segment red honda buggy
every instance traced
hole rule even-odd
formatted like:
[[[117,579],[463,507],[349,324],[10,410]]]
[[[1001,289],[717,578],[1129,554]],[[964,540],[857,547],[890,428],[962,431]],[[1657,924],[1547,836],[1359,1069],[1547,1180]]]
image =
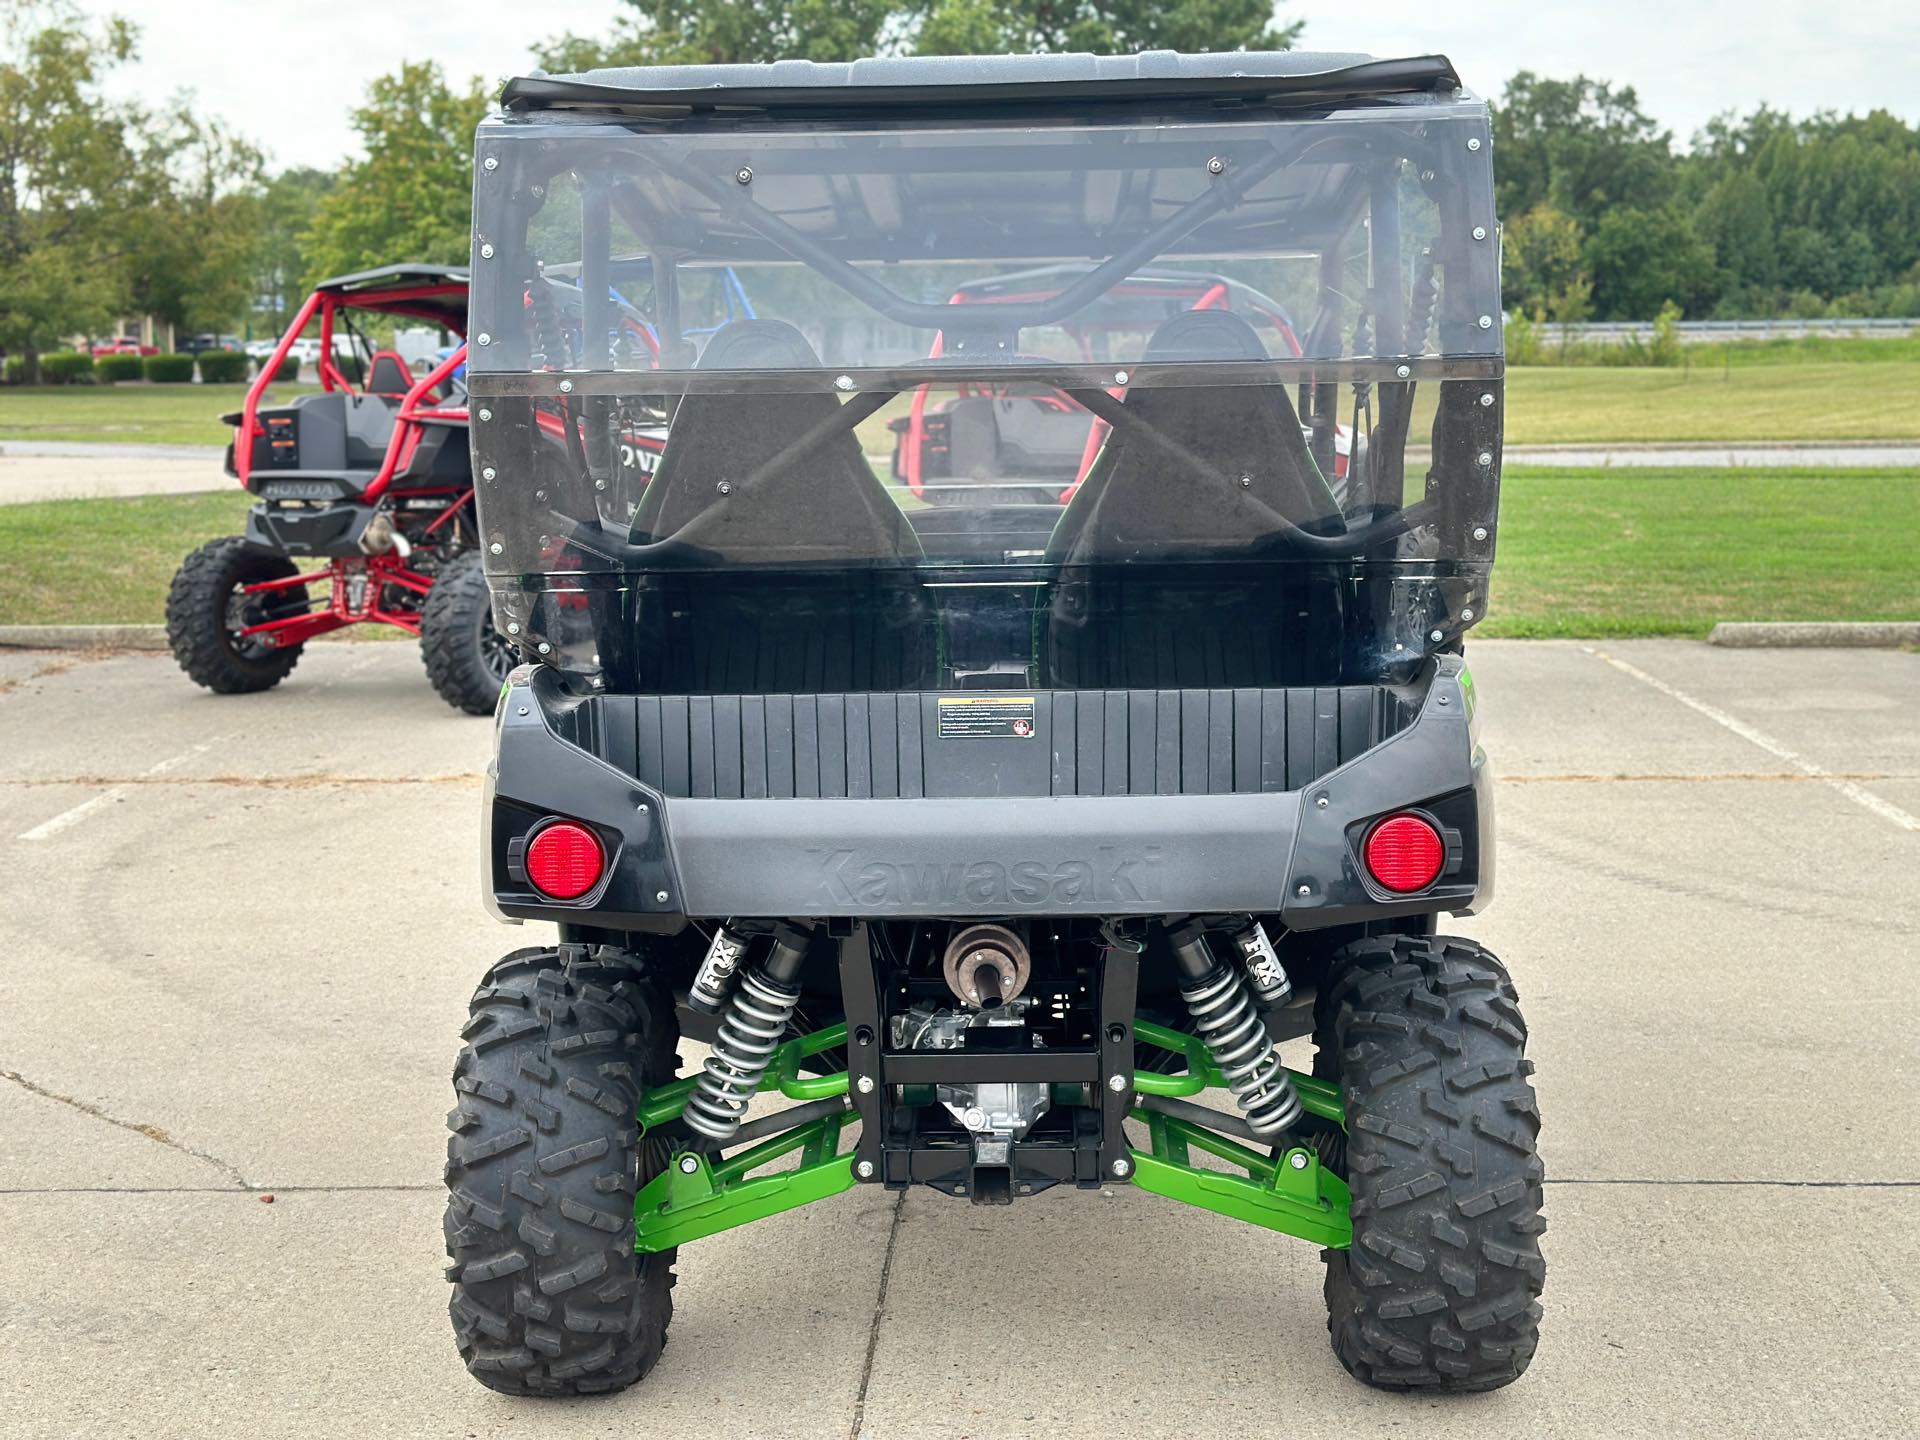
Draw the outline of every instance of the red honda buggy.
[[[429,679],[440,696],[466,713],[490,714],[511,660],[510,647],[495,630],[479,553],[467,432],[464,344],[419,377],[394,350],[370,346],[362,331],[368,316],[387,316],[432,324],[465,336],[469,282],[466,270],[407,264],[336,277],[317,285],[251,386],[241,410],[224,418],[236,428],[225,466],[256,498],[244,535],[216,539],[188,555],[172,584],[166,609],[170,645],[183,670],[198,683],[223,695],[267,690],[293,671],[306,640],[352,624],[389,624],[418,636]],[[294,344],[317,321],[319,390],[275,404],[270,389]],[[364,379],[350,378],[337,338],[345,332]]]

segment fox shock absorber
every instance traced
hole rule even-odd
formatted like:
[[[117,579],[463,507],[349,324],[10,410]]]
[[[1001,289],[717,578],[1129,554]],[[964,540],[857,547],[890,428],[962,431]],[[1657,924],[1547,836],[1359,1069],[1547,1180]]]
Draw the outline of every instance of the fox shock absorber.
[[[1293,994],[1290,979],[1263,927],[1257,919],[1252,919],[1245,928],[1233,932],[1231,938],[1243,961],[1256,1004],[1265,1010],[1284,1004]]]
[[[738,1129],[800,999],[798,980],[811,932],[782,924],[775,930],[773,951],[761,965],[740,971],[738,983],[726,1003],[708,1058],[686,1102],[682,1118],[688,1128],[715,1142],[727,1142]]]
[[[1218,962],[1207,944],[1204,925],[1192,919],[1168,932],[1182,977],[1180,992],[1196,1028],[1252,1130],[1264,1139],[1274,1137],[1295,1125],[1302,1113],[1301,1104],[1255,1009],[1247,982],[1238,968]],[[1236,936],[1236,943],[1246,952],[1246,936]]]
[[[688,1002],[691,1008],[704,1014],[718,1015],[723,1008],[732,979],[748,948],[748,939],[731,931],[724,924],[716,930],[703,959],[689,987]]]

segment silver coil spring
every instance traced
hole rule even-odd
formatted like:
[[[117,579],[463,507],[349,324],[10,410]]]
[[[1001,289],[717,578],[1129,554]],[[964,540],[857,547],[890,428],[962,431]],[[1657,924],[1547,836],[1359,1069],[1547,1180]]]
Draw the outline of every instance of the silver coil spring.
[[[682,1117],[687,1127],[712,1140],[725,1142],[737,1131],[799,1001],[799,989],[781,986],[756,969],[743,972],[726,1008],[702,1072],[688,1098]]]
[[[1194,984],[1180,989],[1199,1035],[1203,1039],[1249,1125],[1262,1137],[1277,1135],[1297,1122],[1302,1114],[1302,1106],[1254,1008],[1244,979],[1234,967],[1221,966]]]

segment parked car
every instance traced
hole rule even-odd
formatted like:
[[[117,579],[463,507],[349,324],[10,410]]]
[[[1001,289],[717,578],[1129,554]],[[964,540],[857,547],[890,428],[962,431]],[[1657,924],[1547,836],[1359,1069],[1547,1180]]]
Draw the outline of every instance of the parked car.
[[[128,355],[151,356],[161,353],[157,347],[143,343],[136,337],[121,337],[112,340],[97,342],[90,347],[90,353],[95,356],[108,355]]]
[[[198,354],[207,351],[222,351],[237,352],[243,349],[242,341],[237,337],[227,335],[202,334],[189,337],[182,342],[179,348],[184,353]]]
[[[292,343],[291,352],[304,365],[316,364],[322,352],[321,341],[317,336],[301,336]],[[355,354],[352,340],[344,335],[334,335],[333,340],[333,351],[336,358],[344,358]]]

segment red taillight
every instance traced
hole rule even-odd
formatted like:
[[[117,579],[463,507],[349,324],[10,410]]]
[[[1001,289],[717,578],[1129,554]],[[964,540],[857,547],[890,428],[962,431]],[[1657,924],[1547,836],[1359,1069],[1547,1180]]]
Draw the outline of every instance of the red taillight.
[[[1367,867],[1373,878],[1385,888],[1401,894],[1425,889],[1438,876],[1444,861],[1444,845],[1440,836],[1431,824],[1417,815],[1400,813],[1377,824],[1365,840],[1364,855]]]
[[[604,867],[604,853],[599,841],[590,830],[569,822],[555,822],[541,829],[528,846],[526,858],[527,873],[533,885],[546,896],[559,899],[574,899],[584,894],[598,882]]]

